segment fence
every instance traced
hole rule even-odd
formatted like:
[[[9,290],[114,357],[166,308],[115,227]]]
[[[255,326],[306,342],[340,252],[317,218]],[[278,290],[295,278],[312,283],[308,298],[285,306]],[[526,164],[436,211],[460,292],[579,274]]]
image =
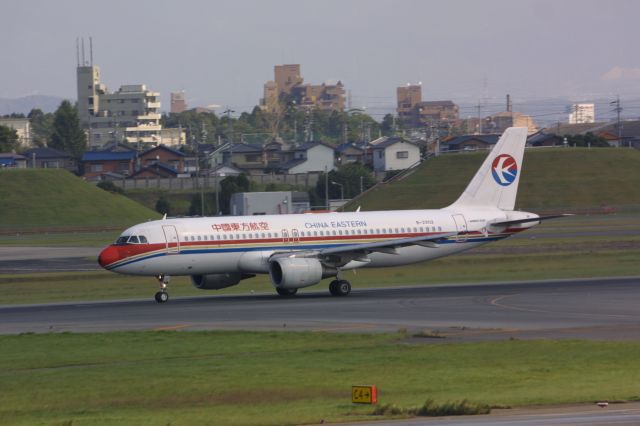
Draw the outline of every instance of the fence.
[[[203,188],[207,188],[214,189],[225,177],[206,176],[208,177],[166,178],[150,178],[113,180],[114,184],[125,190],[142,189],[185,190],[191,190]],[[255,183],[263,185],[273,184],[298,186],[307,189],[315,187],[320,177],[320,172],[312,172],[305,174],[275,174],[253,175],[247,175],[248,179]]]

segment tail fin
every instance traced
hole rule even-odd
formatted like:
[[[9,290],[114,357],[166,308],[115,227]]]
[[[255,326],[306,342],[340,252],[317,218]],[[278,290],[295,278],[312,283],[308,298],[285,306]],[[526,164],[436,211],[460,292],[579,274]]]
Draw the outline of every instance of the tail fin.
[[[496,207],[503,210],[510,210],[514,209],[527,135],[527,127],[512,127],[505,130],[498,142],[489,154],[476,174],[458,200],[449,207],[464,207],[468,206],[483,207]]]

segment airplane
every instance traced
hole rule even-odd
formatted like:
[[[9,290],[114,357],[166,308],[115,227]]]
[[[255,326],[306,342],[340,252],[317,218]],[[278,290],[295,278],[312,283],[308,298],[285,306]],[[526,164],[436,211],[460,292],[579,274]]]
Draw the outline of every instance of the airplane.
[[[253,216],[227,216],[184,218],[165,218],[135,225],[129,228],[99,254],[98,263],[107,270],[123,274],[155,276],[161,286],[154,299],[160,304],[169,300],[167,289],[171,276],[190,276],[192,284],[198,289],[215,290],[237,285],[240,281],[261,274],[268,274],[277,293],[282,296],[294,296],[299,289],[315,285],[325,278],[334,277],[328,286],[332,296],[345,296],[351,293],[351,284],[340,276],[343,271],[361,268],[401,266],[451,255],[517,234],[545,220],[568,215],[540,216],[536,214],[514,210],[527,136],[527,127],[511,127],[504,132],[460,197],[448,207],[436,210],[365,211]]]

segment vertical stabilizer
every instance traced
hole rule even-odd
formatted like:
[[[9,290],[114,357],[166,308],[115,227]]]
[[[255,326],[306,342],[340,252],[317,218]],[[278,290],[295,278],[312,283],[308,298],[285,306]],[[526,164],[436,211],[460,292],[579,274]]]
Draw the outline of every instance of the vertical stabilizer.
[[[449,207],[496,207],[503,210],[514,210],[515,203],[520,175],[522,171],[523,156],[527,135],[527,127],[512,127],[505,130],[498,142],[489,154],[476,174],[458,200]]]

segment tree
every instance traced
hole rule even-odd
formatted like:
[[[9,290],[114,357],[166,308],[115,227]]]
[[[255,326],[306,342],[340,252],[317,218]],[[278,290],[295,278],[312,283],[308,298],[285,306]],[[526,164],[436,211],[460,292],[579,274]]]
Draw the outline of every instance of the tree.
[[[564,135],[567,141],[570,146],[587,147],[587,146],[596,147],[610,147],[606,139],[600,136],[597,136],[591,132],[588,132],[584,135],[579,134],[573,135]]]
[[[120,194],[124,194],[124,190],[113,183],[113,181],[105,180],[104,181],[100,181],[96,186],[108,192]]]
[[[52,132],[53,118],[53,114],[50,113],[44,114],[42,110],[36,108],[31,110],[28,116],[32,130],[32,140],[35,145],[40,147],[47,146]]]
[[[380,127],[383,136],[393,136],[394,132],[394,118],[392,114],[386,114],[384,117]]]
[[[18,136],[16,130],[9,127],[0,125],[0,152],[11,152],[16,150],[19,146]]]
[[[226,214],[230,214],[230,202],[232,194],[240,192],[248,192],[250,189],[250,180],[243,174],[227,177],[220,182],[220,203],[219,210]]]
[[[171,215],[171,205],[169,201],[164,196],[160,196],[156,203],[155,208],[156,211],[162,214]]]
[[[78,161],[86,149],[87,143],[86,136],[84,132],[81,128],[76,106],[72,106],[70,101],[64,100],[54,114],[53,125],[50,147],[61,150],[66,152],[73,156]]]
[[[329,192],[329,199],[340,199],[342,195],[341,184],[343,189],[345,198],[349,199],[354,197],[361,193],[361,182],[363,191],[375,185],[376,182],[374,176],[368,168],[358,163],[353,163],[340,166],[337,170],[328,172]],[[313,206],[320,206],[325,204],[325,175],[321,174],[316,185],[315,189],[309,192],[311,202]]]

